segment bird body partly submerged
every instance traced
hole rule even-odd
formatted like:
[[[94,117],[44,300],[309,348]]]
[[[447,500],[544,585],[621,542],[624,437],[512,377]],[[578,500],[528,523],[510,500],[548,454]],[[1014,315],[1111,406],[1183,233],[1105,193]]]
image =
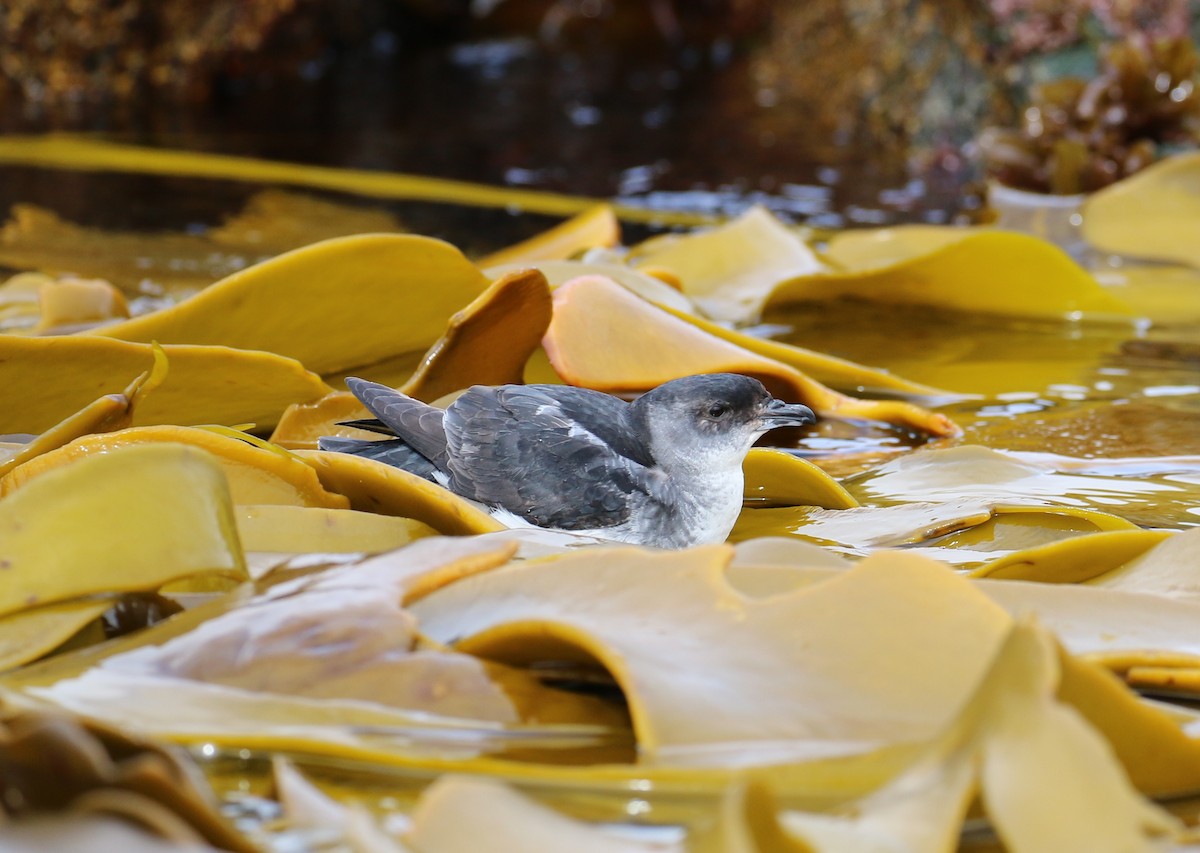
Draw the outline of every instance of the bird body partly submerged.
[[[607,394],[568,386],[542,385],[473,386],[443,411],[384,386],[351,377],[346,384],[380,421],[372,427],[398,436],[393,441],[369,442],[322,438],[320,447],[374,457],[435,481],[457,494],[490,507],[509,526],[524,524],[651,546],[677,548],[723,541],[731,530],[743,503],[742,463],[754,440],[770,428],[815,422],[811,409],[774,400],[758,381],[731,373],[687,377],[664,384],[629,403]]]

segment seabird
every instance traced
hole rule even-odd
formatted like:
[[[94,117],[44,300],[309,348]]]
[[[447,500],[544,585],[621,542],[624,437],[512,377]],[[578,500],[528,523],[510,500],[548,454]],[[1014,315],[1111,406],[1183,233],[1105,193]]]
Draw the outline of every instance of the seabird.
[[[483,504],[508,526],[536,526],[654,547],[679,548],[725,541],[743,503],[743,460],[756,439],[770,429],[816,423],[811,408],[774,399],[758,380],[735,374],[707,374],[668,381],[631,402],[601,392],[560,385],[472,386],[443,411],[386,386],[352,377],[346,385],[377,419],[347,423],[397,437],[383,442],[321,437],[319,448],[365,455],[423,476],[464,497]]]

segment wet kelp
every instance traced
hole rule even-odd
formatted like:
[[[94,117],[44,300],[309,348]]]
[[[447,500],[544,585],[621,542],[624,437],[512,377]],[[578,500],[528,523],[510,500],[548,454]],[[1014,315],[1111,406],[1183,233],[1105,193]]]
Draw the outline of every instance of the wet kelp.
[[[980,229],[900,229],[813,237],[757,211],[724,226],[622,248],[611,212],[601,208],[477,265],[441,241],[398,235],[342,236],[288,252],[212,283],[74,330],[42,320],[28,280],[0,292],[21,322],[0,338],[6,441],[0,448],[0,657],[4,744],[22,745],[46,709],[102,721],[45,742],[45,755],[66,762],[113,727],[194,747],[219,789],[254,783],[276,810],[236,844],[320,831],[358,850],[524,849],[572,844],[595,850],[953,850],[973,806],[1009,849],[1146,849],[1185,830],[1150,799],[1200,794],[1200,719],[1185,701],[1200,698],[1196,508],[1200,500],[1200,459],[1186,452],[1147,457],[1126,437],[1104,438],[1109,453],[1070,455],[1051,442],[1024,448],[1016,432],[1059,411],[1106,419],[1128,393],[1145,411],[1165,400],[1181,424],[1195,424],[1194,322],[1181,296],[1197,279],[1185,266],[1114,286],[1035,238]],[[381,462],[314,449],[319,435],[371,436],[338,423],[366,415],[340,383],[351,369],[436,403],[477,382],[567,381],[631,395],[691,371],[738,370],[823,413],[821,424],[750,452],[737,545],[658,553],[538,530],[508,531],[477,506]],[[149,592],[184,608],[152,626],[106,641],[105,614]],[[204,812],[124,800],[110,809],[145,827],[209,824]],[[85,793],[38,806],[93,827],[96,797]],[[820,323],[875,316],[885,320],[861,341]],[[376,821],[382,796],[409,816],[400,834]],[[983,328],[1020,345],[984,354],[971,348]],[[630,823],[677,826],[670,839],[629,837]],[[88,784],[121,788],[126,753]],[[0,833],[41,830],[30,814],[19,814]],[[2,780],[32,803],[36,779]],[[65,272],[37,262],[39,289]],[[1177,194],[1177,181],[1127,191]],[[63,297],[91,301],[96,288],[67,288]],[[778,323],[811,333],[795,347]],[[249,756],[232,774],[217,756]],[[258,762],[284,752],[299,763]]]

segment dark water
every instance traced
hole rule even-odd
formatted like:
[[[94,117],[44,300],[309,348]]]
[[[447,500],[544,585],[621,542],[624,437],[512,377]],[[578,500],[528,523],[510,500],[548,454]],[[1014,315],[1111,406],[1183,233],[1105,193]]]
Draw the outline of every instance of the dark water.
[[[452,39],[426,31],[400,32],[382,27],[357,42],[274,73],[218,75],[206,99],[185,103],[154,93],[131,101],[48,106],[9,100],[0,111],[0,133],[84,132],[123,142],[370,170],[405,172],[516,187],[531,187],[663,208],[726,215],[761,202],[788,219],[826,227],[910,221],[949,221],[972,213],[974,202],[964,191],[973,174],[969,164],[953,157],[951,169],[919,170],[909,165],[907,150],[858,133],[849,124],[831,135],[826,124],[807,121],[822,84],[814,79],[810,92],[764,87],[759,55],[770,47],[770,30],[736,41],[721,38],[674,47],[643,40],[551,44],[526,35],[501,34]],[[253,188],[235,183],[66,174],[0,166],[0,213],[17,201],[42,205],[78,223],[125,229],[178,229],[214,222],[240,207]],[[443,206],[401,205],[393,209],[415,230],[444,237],[466,248],[498,246],[545,226],[545,219]]]

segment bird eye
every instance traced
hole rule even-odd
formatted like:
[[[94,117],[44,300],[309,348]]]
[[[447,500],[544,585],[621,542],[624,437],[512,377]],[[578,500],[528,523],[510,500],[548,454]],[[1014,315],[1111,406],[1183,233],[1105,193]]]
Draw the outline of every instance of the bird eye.
[[[715,418],[719,418],[725,415],[728,411],[728,407],[723,403],[713,403],[708,410],[708,416]]]

